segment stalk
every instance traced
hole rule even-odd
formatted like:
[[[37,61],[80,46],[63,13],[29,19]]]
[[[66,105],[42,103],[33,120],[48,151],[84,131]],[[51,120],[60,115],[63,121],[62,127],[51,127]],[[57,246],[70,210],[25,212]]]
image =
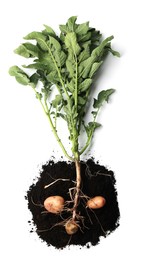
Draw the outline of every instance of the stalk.
[[[77,210],[78,205],[79,201],[80,192],[81,182],[81,171],[80,162],[80,158],[78,157],[79,158],[75,160],[76,176],[76,184],[75,191],[74,202],[73,209],[72,218],[74,222],[76,220]]]
[[[73,131],[75,133],[74,138],[75,139],[74,142],[75,160],[76,178],[76,183],[74,199],[74,204],[73,206],[72,219],[74,223],[76,220],[77,213],[77,209],[79,202],[80,191],[81,185],[81,174],[80,159],[80,155],[78,150],[79,150],[78,133],[77,125],[78,125],[79,118],[80,117],[76,118],[76,122],[75,127]],[[75,68],[76,66],[75,75],[75,93],[74,98],[76,110],[76,113],[78,113],[78,74],[77,61],[77,57],[75,53]]]
[[[40,105],[41,104],[45,114],[46,114],[47,117],[53,133],[56,139],[62,150],[64,154],[69,160],[73,161],[73,158],[69,155],[64,146],[61,140],[58,135],[56,128],[53,124],[52,119],[51,119],[47,103],[45,101],[45,107],[43,104],[40,98],[39,99],[39,95],[38,95],[36,90],[34,89],[36,88],[32,88],[34,91],[38,100],[40,101]]]

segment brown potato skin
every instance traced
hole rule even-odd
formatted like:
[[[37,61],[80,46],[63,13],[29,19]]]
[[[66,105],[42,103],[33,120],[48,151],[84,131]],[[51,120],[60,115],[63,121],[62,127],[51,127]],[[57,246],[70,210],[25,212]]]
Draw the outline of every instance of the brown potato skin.
[[[97,209],[101,208],[105,205],[106,201],[104,197],[100,196],[96,196],[92,198],[87,201],[87,207],[93,209]]]
[[[68,221],[67,222],[65,226],[66,232],[66,233],[70,235],[71,235],[75,234],[78,230],[78,226],[75,221],[70,220]]]
[[[51,196],[47,198],[46,198],[44,202],[44,206],[47,211],[51,213],[57,214],[62,211],[64,206],[64,202],[65,202],[63,197],[59,196]]]

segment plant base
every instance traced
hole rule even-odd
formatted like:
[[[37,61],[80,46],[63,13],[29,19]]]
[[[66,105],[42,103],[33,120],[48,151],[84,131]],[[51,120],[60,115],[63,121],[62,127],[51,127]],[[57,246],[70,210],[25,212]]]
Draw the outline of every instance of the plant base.
[[[74,235],[67,235],[63,222],[70,217],[71,212],[65,210],[59,215],[45,212],[43,205],[45,199],[50,196],[59,195],[64,197],[65,201],[71,201],[71,196],[70,192],[74,186],[75,177],[75,167],[74,163],[69,163],[61,161],[56,163],[53,161],[49,161],[47,165],[43,165],[42,170],[36,184],[31,185],[27,193],[28,207],[32,214],[32,225],[36,226],[36,231],[39,237],[49,245],[51,245],[57,248],[63,248],[69,245],[77,245],[90,247],[90,245],[95,245],[99,243],[101,235],[105,237],[113,231],[119,226],[119,220],[120,214],[117,199],[117,194],[115,186],[115,180],[114,173],[105,168],[105,167],[95,163],[92,159],[85,162],[81,162],[81,179],[82,177],[81,189],[82,195],[78,207],[78,211],[82,217],[82,221],[78,230]],[[92,210],[86,207],[87,196],[91,198],[97,196],[102,196],[106,199],[106,203],[104,207],[100,209]],[[45,189],[43,188],[47,185],[58,179],[62,180],[57,181],[52,185]]]

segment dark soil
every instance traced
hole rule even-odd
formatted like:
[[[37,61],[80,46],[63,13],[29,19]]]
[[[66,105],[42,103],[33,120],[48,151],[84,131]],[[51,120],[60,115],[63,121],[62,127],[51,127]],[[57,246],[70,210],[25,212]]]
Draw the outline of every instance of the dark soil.
[[[73,180],[75,180],[75,167],[74,163],[69,163],[61,161],[57,162],[51,161],[46,165],[43,165],[39,178],[36,184],[31,185],[28,192],[27,191],[28,207],[32,214],[32,221],[36,229],[38,236],[49,245],[51,245],[57,248],[63,248],[69,245],[77,245],[91,247],[89,246],[98,244],[101,236],[105,237],[113,231],[119,226],[119,218],[120,214],[117,200],[117,196],[114,173],[103,166],[101,166],[90,159],[85,162],[81,162],[81,170],[82,182],[81,189],[84,194],[90,197],[98,196],[102,196],[107,200],[105,205],[102,209],[91,210],[85,207],[86,202],[85,198],[81,198],[78,208],[80,215],[84,217],[84,223],[80,223],[81,228],[72,236],[67,234],[64,225],[61,224],[65,219],[69,218],[71,213],[65,211],[61,214],[44,213],[44,207],[42,206],[44,201],[48,196],[57,195],[63,196],[66,202],[67,201],[71,200],[68,190],[74,186]],[[58,181],[44,190],[44,186],[59,178],[70,179],[69,181]]]

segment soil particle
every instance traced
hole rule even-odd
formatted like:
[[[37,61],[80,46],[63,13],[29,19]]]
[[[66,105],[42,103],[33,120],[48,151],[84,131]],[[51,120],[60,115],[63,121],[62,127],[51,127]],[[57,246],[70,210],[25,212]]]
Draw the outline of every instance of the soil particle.
[[[109,170],[90,159],[85,162],[81,161],[81,174],[82,180],[81,189],[82,193],[89,197],[102,196],[106,199],[106,203],[104,207],[100,209],[91,210],[86,207],[86,197],[81,198],[78,208],[78,211],[84,220],[80,222],[80,227],[77,232],[72,236],[67,234],[63,222],[71,216],[71,212],[64,211],[60,214],[54,214],[46,212],[43,206],[44,201],[48,196],[58,195],[63,197],[66,201],[70,201],[71,199],[69,191],[74,187],[75,175],[75,167],[74,163],[69,163],[62,161],[56,162],[50,161],[45,165],[43,165],[38,179],[36,183],[31,185],[27,193],[28,207],[32,214],[32,218],[33,224],[36,228],[36,232],[41,240],[46,242],[48,246],[51,245],[57,248],[63,248],[70,245],[86,246],[88,249],[92,245],[98,244],[101,236],[107,236],[119,226],[119,219],[120,215],[117,198],[117,193],[115,185],[116,183],[113,171]],[[68,179],[64,181],[59,180],[44,190],[44,186],[49,184],[57,179]],[[72,207],[71,203],[68,207]]]

